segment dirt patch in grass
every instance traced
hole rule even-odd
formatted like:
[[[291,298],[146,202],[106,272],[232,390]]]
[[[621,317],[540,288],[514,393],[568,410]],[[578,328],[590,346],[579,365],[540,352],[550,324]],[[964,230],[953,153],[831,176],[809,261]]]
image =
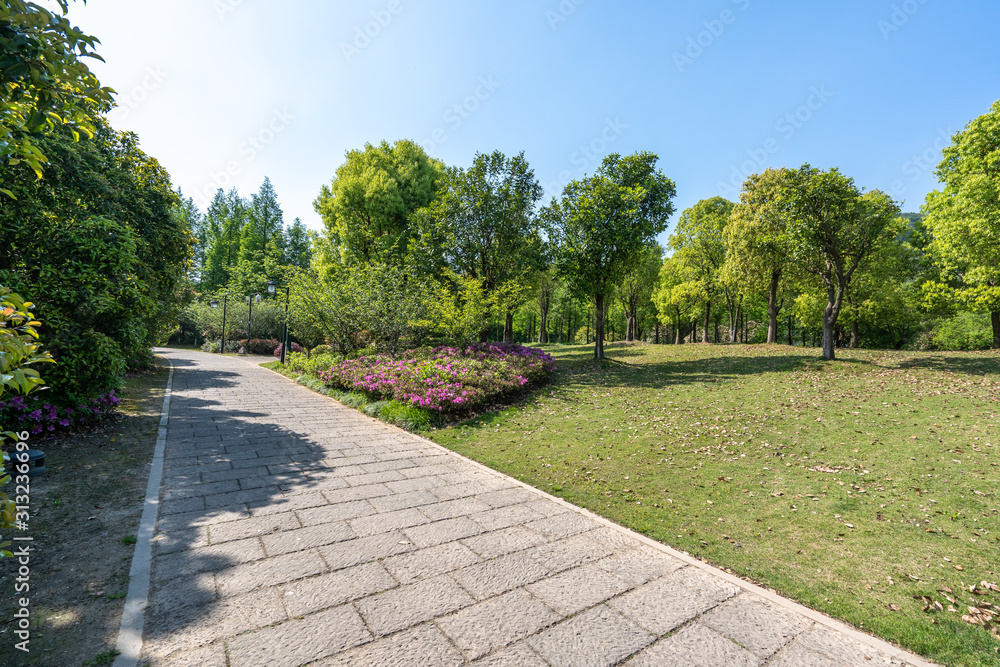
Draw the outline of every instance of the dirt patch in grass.
[[[836,362],[820,361],[818,350],[784,346],[640,345],[610,348],[607,362],[594,363],[590,346],[548,347],[559,365],[553,383],[523,404],[431,433],[429,437],[447,447],[629,527],[945,665],[1000,666],[1000,642],[984,624],[985,612],[974,625],[961,617],[978,618],[971,610],[1000,612],[1000,593],[981,583],[1000,583],[1000,357],[997,353],[924,353],[842,350]]]
[[[167,377],[166,364],[160,360],[156,372],[128,379],[122,402],[123,418],[91,433],[31,443],[45,452],[47,473],[31,481],[31,522],[28,534],[34,538],[31,557],[30,588],[31,637],[29,654],[14,649],[14,599],[15,567],[11,559],[0,559],[0,665],[71,667],[111,663],[127,587],[129,571],[155,442]]]

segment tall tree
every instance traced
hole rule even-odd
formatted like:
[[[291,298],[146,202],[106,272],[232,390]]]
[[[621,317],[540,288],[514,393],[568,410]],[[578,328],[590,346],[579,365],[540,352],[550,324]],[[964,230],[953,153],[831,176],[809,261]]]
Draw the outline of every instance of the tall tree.
[[[269,179],[266,176],[257,193],[253,194],[248,206],[246,219],[240,231],[240,243],[239,260],[260,263],[264,255],[269,252],[273,255],[277,252],[284,253],[284,239],[282,235],[284,226],[282,210],[278,202],[276,193]]]
[[[926,215],[926,224],[933,237],[931,252],[948,282],[955,287],[959,302],[971,310],[990,313],[994,348],[1000,349],[1000,101],[996,101],[988,112],[970,121],[962,131],[954,135],[952,144],[943,150],[943,159],[935,172],[945,189],[930,193],[923,208]]]
[[[726,231],[727,261],[723,271],[724,279],[749,291],[761,289],[767,293],[768,315],[767,343],[776,343],[779,314],[786,300],[783,294],[789,272],[789,257],[791,250],[791,241],[788,230],[789,216],[787,197],[783,195],[787,190],[794,175],[793,170],[772,168],[751,176],[744,182],[739,203],[734,208]],[[731,336],[736,334],[731,325]]]
[[[897,230],[892,226],[900,213],[898,206],[889,196],[877,190],[862,192],[851,179],[835,168],[827,171],[817,170],[805,164],[794,174],[789,192],[790,200],[789,232],[792,255],[802,267],[822,280],[827,292],[827,302],[823,317],[823,358],[835,359],[835,327],[852,278],[863,261],[894,237]]]
[[[205,214],[204,228],[205,238],[205,257],[201,283],[202,292],[211,292],[227,285],[240,257],[241,241],[241,232],[248,218],[248,203],[234,188],[227,193],[220,189],[216,193]]]
[[[657,282],[651,299],[656,306],[660,323],[673,325],[675,337],[674,344],[682,344],[682,323],[688,320],[689,313],[700,300],[700,292],[694,279],[692,270],[678,256],[664,259],[660,269]]]
[[[640,311],[650,300],[657,281],[662,263],[663,249],[657,244],[653,244],[641,251],[638,261],[630,267],[623,277],[618,290],[626,320],[625,341],[634,341],[640,338]]]
[[[299,218],[295,218],[292,224],[285,229],[285,260],[287,264],[305,269],[310,267],[312,256],[312,242],[308,230]]]
[[[658,156],[649,152],[641,152],[625,157],[615,154],[607,156],[594,176],[570,182],[565,188],[561,200],[552,202],[545,210],[544,215],[559,248],[557,264],[559,273],[567,280],[577,294],[591,299],[595,306],[595,359],[604,359],[604,335],[605,300],[632,262],[636,261],[644,247],[653,243],[655,236],[666,228],[669,216],[675,211],[672,202],[676,192],[674,183],[655,168]]]
[[[500,306],[505,317],[504,340],[511,343],[513,334],[513,312],[528,295],[527,284],[529,275],[537,266],[541,250],[540,224],[534,208],[542,195],[542,188],[522,153],[510,158],[498,151],[488,154],[477,154],[469,170],[449,168],[440,197],[418,215],[421,237],[416,245],[427,251],[440,253],[443,263],[456,273],[480,279],[488,297]],[[485,330],[480,339],[485,340]]]
[[[674,233],[670,236],[669,244],[694,271],[696,280],[700,281],[704,295],[704,331],[703,342],[709,343],[709,327],[712,304],[720,293],[724,295],[730,315],[730,327],[732,331],[735,318],[736,291],[722,279],[721,270],[726,259],[725,230],[734,207],[733,203],[720,196],[700,201],[683,212]]]
[[[378,147],[367,143],[363,150],[351,150],[346,155],[346,162],[338,168],[330,186],[323,186],[313,206],[324,223],[323,261],[349,264],[370,262],[380,259],[401,265],[413,232],[409,219],[413,212],[431,203],[437,194],[438,182],[444,175],[444,164],[429,157],[419,145],[409,140],[401,140],[392,145],[384,141]]]
[[[196,284],[201,281],[201,276],[204,270],[205,258],[206,230],[204,217],[192,198],[184,198],[181,188],[177,188],[177,194],[179,201],[172,209],[172,213],[178,220],[178,224],[189,229],[195,241],[189,275],[191,282]]]
[[[103,87],[81,58],[103,60],[94,50],[98,40],[71,25],[67,18],[68,0],[57,0],[60,12],[52,11],[38,4],[21,0],[5,0],[0,6],[0,132],[0,165],[13,166],[23,161],[40,177],[47,157],[39,148],[36,134],[49,132],[62,125],[76,141],[83,134],[92,137],[96,129],[93,119],[100,112],[110,109],[113,91]]]

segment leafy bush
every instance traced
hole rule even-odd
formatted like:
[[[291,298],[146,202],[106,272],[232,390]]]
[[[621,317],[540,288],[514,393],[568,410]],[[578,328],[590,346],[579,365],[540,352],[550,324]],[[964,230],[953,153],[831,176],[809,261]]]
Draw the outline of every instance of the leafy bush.
[[[304,352],[304,348],[297,343],[291,341],[290,346],[290,350],[289,354],[294,353],[300,353]],[[280,358],[284,345],[280,343],[277,348],[274,350],[273,355],[278,358]]]
[[[302,353],[293,352],[286,356],[286,363],[288,367],[297,372],[315,377],[319,372],[327,370],[337,363],[342,360],[342,356],[331,353],[316,355],[309,357]]]
[[[508,344],[480,344],[461,349],[447,347],[412,350],[399,355],[379,355],[342,361],[317,375],[326,385],[347,390],[360,390],[379,397],[393,399],[405,404],[440,412],[466,411],[477,408],[503,396],[545,381],[555,369],[555,363],[551,356],[538,349]]]
[[[27,431],[31,434],[49,436],[61,433],[88,428],[117,415],[117,409],[120,404],[120,400],[113,390],[72,407],[57,406],[36,395],[27,397],[16,396],[6,401],[0,402],[0,423],[16,431]]]
[[[310,351],[310,355],[316,355],[331,354],[335,351],[333,349],[330,345],[322,344],[315,347]]]
[[[200,349],[205,352],[219,353],[220,347],[220,340],[218,339],[206,341],[201,347]],[[241,345],[240,341],[227,339],[225,345],[225,351],[228,353],[235,353],[239,351]]]
[[[279,341],[275,339],[255,339],[248,340],[244,339],[240,341],[240,346],[245,348],[247,354],[264,356],[272,354],[275,347],[279,346]]]
[[[989,349],[992,345],[992,330],[989,315],[967,312],[961,312],[953,317],[939,322],[937,327],[932,333],[932,341],[930,347],[941,350],[972,350]]]

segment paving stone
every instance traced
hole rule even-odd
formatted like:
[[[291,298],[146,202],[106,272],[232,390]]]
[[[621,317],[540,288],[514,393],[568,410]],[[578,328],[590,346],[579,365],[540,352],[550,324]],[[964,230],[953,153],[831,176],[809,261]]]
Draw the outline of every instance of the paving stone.
[[[479,667],[548,667],[548,664],[523,641],[495,653],[475,661],[470,664]]]
[[[216,577],[219,594],[224,597],[231,596],[265,586],[272,586],[321,573],[326,570],[326,565],[315,550],[312,550],[271,557],[264,560],[237,566],[219,572]]]
[[[195,574],[201,572],[216,572],[240,563],[262,559],[265,554],[258,539],[252,538],[159,556],[153,560],[153,581],[162,581]]]
[[[394,495],[375,498],[368,501],[375,510],[382,512],[391,511],[438,503],[439,499],[427,490],[418,490],[405,493],[395,493]]]
[[[535,510],[546,517],[551,517],[573,511],[571,509],[562,504],[556,502],[547,498],[540,498],[524,504],[525,506]]]
[[[288,617],[277,589],[267,588],[239,596],[198,605],[192,605],[171,609],[163,605],[153,610],[146,620],[144,630],[146,641],[154,643],[160,654],[169,654],[212,642],[221,637],[231,637],[247,631],[259,629],[283,621]]]
[[[655,637],[605,605],[600,605],[555,626],[527,640],[529,645],[554,667],[601,667],[613,665],[651,643]]]
[[[616,577],[592,564],[573,569],[554,576],[545,578],[525,588],[539,598],[559,614],[566,616],[573,614],[595,605],[630,589],[632,585]]]
[[[345,522],[336,522],[265,535],[261,539],[268,556],[274,556],[345,541],[354,538],[355,534]]]
[[[482,527],[467,517],[457,517],[418,526],[407,528],[403,531],[414,544],[419,547],[428,547],[473,536],[482,532]]]
[[[539,500],[539,494],[535,491],[522,487],[511,488],[494,491],[478,495],[476,498],[495,508],[517,504],[533,502]]]
[[[378,511],[366,500],[353,501],[299,510],[298,514],[304,526],[310,526],[353,519],[374,514]]]
[[[370,629],[377,635],[386,635],[457,610],[473,603],[472,597],[450,578],[444,575],[439,577],[400,587],[359,601],[354,603]]]
[[[713,599],[718,602],[722,602],[742,592],[742,588],[719,577],[713,575],[709,572],[698,567],[691,566],[679,570],[671,574],[670,578],[688,588]]]
[[[349,486],[360,486],[399,480],[406,479],[406,473],[408,469],[399,471],[395,470],[382,472],[360,474],[342,477]]]
[[[612,600],[606,604],[655,634],[661,636],[717,605],[716,600],[686,588],[674,579],[672,575],[654,581]]]
[[[209,535],[213,545],[254,536],[260,536],[285,530],[292,530],[300,527],[300,523],[293,512],[288,512],[266,516],[228,522],[210,526],[206,531]]]
[[[735,641],[761,658],[765,660],[812,624],[801,616],[750,594],[744,593],[733,598],[707,613],[701,618],[700,622]]]
[[[548,574],[548,570],[525,553],[516,553],[484,562],[461,570],[452,575],[462,586],[480,600],[521,587],[539,580]]]
[[[422,490],[430,490],[443,484],[439,478],[431,476],[432,477],[424,477],[386,482],[385,486],[390,489],[393,493],[403,493]]]
[[[429,518],[434,521],[468,515],[490,509],[489,505],[475,498],[464,498],[427,505],[421,507],[420,511]]]
[[[900,665],[905,663],[860,642],[848,636],[836,633],[828,628],[816,626],[812,629],[803,633],[796,639],[795,643],[812,652],[819,653],[845,665],[859,665],[885,667],[892,665]]]
[[[316,663],[310,667],[428,667],[455,667],[465,664],[463,656],[433,624],[425,624],[388,637],[382,638]]]
[[[555,572],[579,566],[606,557],[612,553],[611,549],[597,542],[585,534],[580,534],[555,542],[545,543],[531,550],[529,554],[546,567]]]
[[[166,657],[150,656],[145,663],[149,667],[228,667],[224,643],[220,642],[214,644],[190,651],[175,652]]]
[[[447,543],[388,558],[382,561],[383,566],[402,584],[411,583],[420,579],[425,579],[471,565],[481,561],[480,557],[467,547],[457,542]]]
[[[600,525],[593,520],[575,512],[570,512],[547,517],[526,523],[526,527],[552,539],[563,537],[595,529]]]
[[[152,540],[153,552],[155,556],[209,546],[207,526],[194,526],[187,528],[178,528],[167,533],[163,532],[156,535]]]
[[[688,667],[760,667],[762,660],[731,640],[697,623],[690,623],[668,637],[657,642],[637,655],[626,663],[627,667],[660,667],[664,665],[684,665]],[[812,667],[814,663],[803,663],[803,667]]]
[[[455,614],[438,619],[438,625],[464,653],[469,660],[473,660],[502,647],[524,638],[562,618],[522,588],[465,608]]]
[[[415,508],[381,513],[353,520],[349,522],[350,527],[360,536],[368,536],[402,529],[423,524],[430,523],[430,519]]]
[[[486,533],[464,540],[463,543],[484,558],[491,558],[531,548],[545,542],[545,538],[540,535],[520,526],[515,526]]]
[[[230,664],[275,667],[297,667],[302,664],[340,652],[371,640],[371,634],[355,610],[347,605],[316,613],[301,619],[294,619],[265,629],[235,637],[228,642]]]
[[[810,650],[798,642],[793,642],[775,655],[768,663],[769,667],[842,667],[846,664],[859,666],[870,664],[869,662],[849,663],[842,663],[834,660],[826,655]]]
[[[386,570],[383,566],[377,563],[369,563],[334,572],[299,580],[281,587],[281,591],[289,616],[294,617],[301,616],[322,609],[335,606],[396,587],[398,583]]]
[[[600,568],[635,585],[640,585],[671,573],[687,566],[684,562],[658,551],[644,546],[640,548],[616,553],[595,563]]]
[[[484,529],[489,531],[496,530],[526,523],[533,520],[544,518],[544,515],[524,505],[515,505],[472,514],[468,517],[482,525]]]
[[[397,530],[368,537],[356,539],[320,548],[320,553],[331,569],[335,570],[411,551],[417,547],[402,533]]]

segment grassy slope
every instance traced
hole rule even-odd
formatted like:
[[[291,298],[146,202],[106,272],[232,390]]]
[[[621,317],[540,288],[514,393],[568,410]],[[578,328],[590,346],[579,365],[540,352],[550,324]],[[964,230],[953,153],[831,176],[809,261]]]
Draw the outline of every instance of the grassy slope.
[[[841,351],[836,362],[819,362],[817,350],[776,346],[683,346],[613,347],[605,364],[594,364],[589,346],[552,347],[560,366],[554,384],[523,405],[430,434],[439,443],[672,546],[691,553],[946,665],[999,665],[998,642],[984,629],[959,620],[968,605],[986,600],[1000,606],[1000,594],[971,595],[968,586],[1000,579],[1000,467],[1000,357],[995,353],[920,353]],[[953,588],[958,612],[924,613],[914,595],[928,595],[948,606],[939,588]]]

